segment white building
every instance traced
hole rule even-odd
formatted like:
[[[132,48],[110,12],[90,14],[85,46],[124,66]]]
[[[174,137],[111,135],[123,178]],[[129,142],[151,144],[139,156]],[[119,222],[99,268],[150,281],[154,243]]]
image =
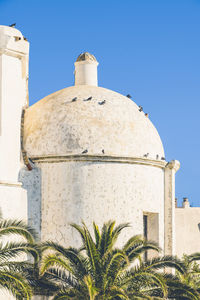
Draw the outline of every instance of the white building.
[[[71,222],[80,223],[83,219],[87,225],[91,225],[93,220],[100,225],[111,219],[115,219],[118,223],[129,222],[133,225],[122,238],[126,239],[132,234],[145,234],[147,238],[158,242],[165,255],[188,253],[197,251],[199,246],[198,238],[193,242],[192,247],[187,248],[187,239],[192,236],[193,226],[189,232],[184,232],[185,222],[190,221],[194,211],[196,216],[194,227],[196,238],[199,233],[198,224],[200,208],[175,208],[175,174],[180,165],[178,161],[165,162],[163,145],[156,129],[140,107],[127,97],[113,91],[98,86],[97,73],[98,62],[94,56],[88,53],[81,54],[75,62],[75,85],[49,95],[30,107],[28,105],[28,68],[29,44],[17,29],[0,25],[0,202],[0,206],[4,217],[25,219],[37,229],[40,239],[45,240],[51,239],[66,245],[76,246],[79,242],[69,226]],[[184,235],[185,242],[179,238],[180,234]]]

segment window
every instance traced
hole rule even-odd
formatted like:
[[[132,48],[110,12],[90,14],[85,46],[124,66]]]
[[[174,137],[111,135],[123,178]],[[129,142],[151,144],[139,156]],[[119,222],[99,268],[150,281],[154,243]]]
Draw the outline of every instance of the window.
[[[158,213],[144,212],[143,215],[143,234],[144,238],[150,241],[157,242],[155,243],[159,244],[159,215]],[[151,251],[145,252],[144,259],[146,260],[150,258],[150,259],[156,256],[156,252],[152,250]]]
[[[143,235],[145,239],[148,239],[148,229],[147,231],[148,225],[148,216],[147,215],[143,215]],[[147,251],[145,251],[144,256],[144,260],[147,261]]]

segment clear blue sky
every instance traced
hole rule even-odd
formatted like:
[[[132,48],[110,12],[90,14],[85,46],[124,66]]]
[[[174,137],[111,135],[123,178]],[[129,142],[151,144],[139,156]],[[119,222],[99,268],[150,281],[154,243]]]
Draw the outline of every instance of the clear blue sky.
[[[95,55],[99,63],[99,85],[126,94],[130,93],[137,104],[144,106],[144,111],[148,112],[162,139],[164,146],[167,160],[178,159],[181,163],[181,168],[176,175],[176,194],[180,202],[183,197],[187,196],[193,205],[200,206],[200,194],[199,190],[200,182],[200,101],[200,0],[103,0],[99,1],[85,0],[0,0],[0,23],[5,26],[16,22],[18,28],[30,42],[30,79],[29,83],[30,95],[30,103],[32,104],[48,94],[73,84],[73,64],[77,56],[84,51],[88,51]]]

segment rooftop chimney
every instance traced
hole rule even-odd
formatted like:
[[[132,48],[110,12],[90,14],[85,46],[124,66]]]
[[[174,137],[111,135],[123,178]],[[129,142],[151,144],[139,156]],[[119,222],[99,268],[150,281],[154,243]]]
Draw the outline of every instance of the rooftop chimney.
[[[79,55],[75,63],[75,85],[85,85],[98,86],[97,71],[98,62],[97,61],[95,57],[91,54],[87,52],[86,52]]]

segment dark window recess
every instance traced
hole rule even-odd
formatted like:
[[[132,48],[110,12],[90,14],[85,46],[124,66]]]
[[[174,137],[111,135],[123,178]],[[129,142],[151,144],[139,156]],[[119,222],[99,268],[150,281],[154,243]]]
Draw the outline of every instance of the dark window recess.
[[[147,235],[148,226],[147,228],[148,224],[148,216],[147,215],[143,215],[143,234],[145,239],[147,240],[148,236]],[[144,256],[144,260],[147,261],[147,251],[145,251]]]

